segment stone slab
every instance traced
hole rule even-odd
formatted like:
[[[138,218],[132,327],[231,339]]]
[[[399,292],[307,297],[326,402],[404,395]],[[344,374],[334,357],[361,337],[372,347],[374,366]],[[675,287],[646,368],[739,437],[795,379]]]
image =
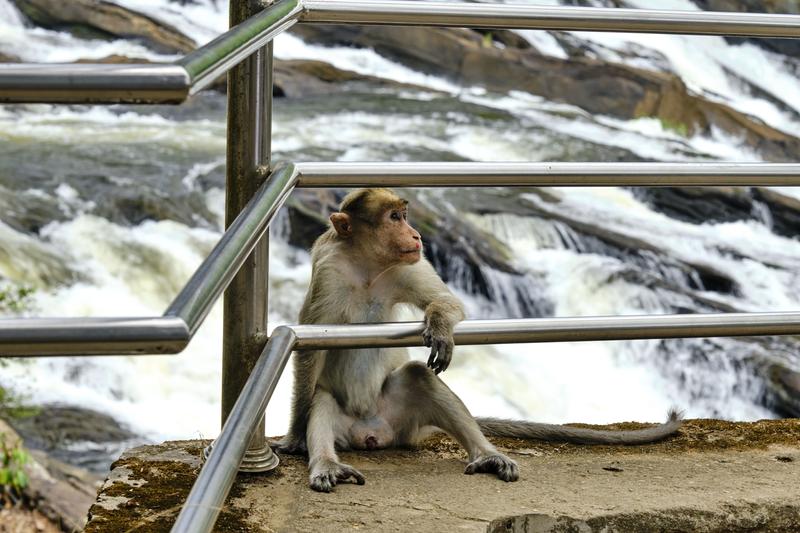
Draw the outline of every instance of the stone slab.
[[[288,532],[356,530],[418,532],[471,531],[512,532],[588,531],[800,531],[800,419],[734,423],[711,420],[688,420],[677,436],[659,444],[640,446],[582,446],[496,438],[498,447],[520,463],[521,480],[507,484],[488,475],[464,476],[466,455],[446,437],[431,438],[417,449],[342,453],[342,460],[358,468],[367,478],[367,485],[340,484],[332,494],[315,493],[308,488],[305,458],[284,456],[278,471],[265,475],[240,475],[217,523],[216,531]],[[199,469],[201,452],[207,441],[181,441],[137,448],[126,453],[116,464],[91,512],[86,532],[168,531]],[[603,427],[625,429],[640,426],[629,423]]]

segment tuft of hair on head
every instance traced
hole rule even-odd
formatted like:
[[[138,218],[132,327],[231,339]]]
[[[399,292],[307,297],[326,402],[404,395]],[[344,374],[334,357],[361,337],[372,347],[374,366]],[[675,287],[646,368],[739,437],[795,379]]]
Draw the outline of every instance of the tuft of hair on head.
[[[396,194],[393,190],[386,188],[366,188],[354,191],[348,194],[342,201],[340,205],[340,211],[349,215],[352,217],[364,220],[371,223],[377,223],[385,212],[390,209],[405,209],[409,202]]]

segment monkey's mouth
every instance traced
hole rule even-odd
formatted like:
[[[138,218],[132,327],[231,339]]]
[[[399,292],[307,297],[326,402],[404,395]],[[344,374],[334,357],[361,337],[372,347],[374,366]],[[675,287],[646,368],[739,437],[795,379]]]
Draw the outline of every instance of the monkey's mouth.
[[[401,250],[401,254],[420,254],[422,250],[419,248],[420,249],[405,250]]]

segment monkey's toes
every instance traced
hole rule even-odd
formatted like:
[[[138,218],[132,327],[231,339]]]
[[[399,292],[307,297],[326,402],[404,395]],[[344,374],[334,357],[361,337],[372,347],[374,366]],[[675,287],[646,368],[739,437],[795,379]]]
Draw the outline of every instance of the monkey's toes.
[[[310,476],[310,487],[315,491],[328,493],[331,492],[336,484],[335,476],[332,476],[329,472],[319,474]]]
[[[490,473],[494,474],[503,481],[510,482],[517,481],[519,477],[519,471],[516,462],[501,454],[497,454],[479,458],[468,464],[463,473],[470,475],[477,473]]]

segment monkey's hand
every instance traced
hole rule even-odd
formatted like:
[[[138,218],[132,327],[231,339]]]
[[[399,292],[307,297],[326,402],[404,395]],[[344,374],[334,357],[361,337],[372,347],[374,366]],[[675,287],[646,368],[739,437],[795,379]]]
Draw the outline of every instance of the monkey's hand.
[[[437,375],[447,369],[452,359],[454,344],[452,328],[446,321],[440,318],[435,314],[426,315],[425,320],[426,326],[422,334],[424,345],[432,349],[426,366],[430,367]]]
[[[307,447],[305,438],[297,438],[290,434],[277,441],[270,441],[269,444],[273,451],[289,455],[307,455]]]
[[[331,492],[338,483],[352,481],[359,485],[365,485],[365,477],[357,470],[349,465],[328,459],[324,459],[313,465],[309,476],[310,486],[313,490],[320,492]]]

